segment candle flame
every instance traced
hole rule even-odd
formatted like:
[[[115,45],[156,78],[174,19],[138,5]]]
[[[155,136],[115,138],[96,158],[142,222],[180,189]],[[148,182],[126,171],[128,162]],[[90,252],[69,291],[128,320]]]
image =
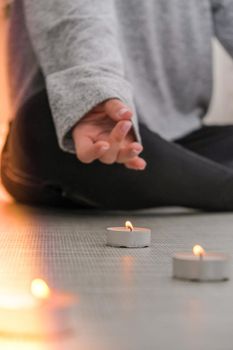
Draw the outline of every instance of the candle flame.
[[[38,279],[34,279],[31,284],[31,291],[32,295],[38,299],[48,299],[51,293],[50,289],[46,282],[44,280],[37,278]]]
[[[131,222],[130,221],[126,221],[125,223],[125,227],[129,229],[131,231],[133,231],[134,228]]]
[[[203,256],[205,254],[205,250],[199,245],[195,245],[193,248],[193,254],[196,256]]]

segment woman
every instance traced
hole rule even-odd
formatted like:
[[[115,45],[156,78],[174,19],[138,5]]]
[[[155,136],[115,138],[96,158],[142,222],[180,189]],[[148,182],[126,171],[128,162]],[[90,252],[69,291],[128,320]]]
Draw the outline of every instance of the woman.
[[[175,0],[171,1],[157,0],[52,0],[48,1],[26,0],[15,0],[12,10],[9,43],[9,64],[14,117],[3,153],[2,168],[3,183],[11,194],[19,201],[26,203],[63,205],[73,203],[78,207],[113,209],[130,209],[169,205],[179,205],[208,210],[233,210],[233,126],[203,126],[202,120],[206,113],[210,102],[212,90],[212,37],[216,36],[231,54],[233,54],[233,1],[211,0]]]

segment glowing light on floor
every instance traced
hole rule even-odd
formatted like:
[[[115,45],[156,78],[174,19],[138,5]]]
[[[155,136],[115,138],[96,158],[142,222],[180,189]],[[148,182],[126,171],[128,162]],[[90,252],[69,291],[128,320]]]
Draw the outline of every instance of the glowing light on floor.
[[[47,284],[44,280],[37,278],[38,279],[34,279],[31,284],[31,292],[33,296],[39,299],[47,299],[50,297],[51,293],[51,291]]]

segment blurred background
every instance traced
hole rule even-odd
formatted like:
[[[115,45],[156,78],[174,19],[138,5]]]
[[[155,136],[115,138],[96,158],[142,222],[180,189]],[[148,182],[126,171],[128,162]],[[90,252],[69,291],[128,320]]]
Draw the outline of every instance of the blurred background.
[[[214,59],[215,63],[214,76],[214,90],[212,102],[209,112],[205,120],[209,123],[233,123],[233,62],[232,60],[223,49],[218,42],[214,41]],[[6,131],[6,122],[10,115],[10,108],[6,69],[6,52],[7,30],[8,23],[7,18],[7,11],[5,10],[6,4],[11,0],[0,0],[0,9],[1,7],[0,16],[0,147],[1,147]]]
[[[7,81],[6,66],[6,51],[7,29],[7,25],[8,25],[6,9],[6,1],[0,0],[0,148],[2,144],[6,130],[6,122],[9,117],[10,113],[10,107]]]
[[[9,94],[7,80],[6,63],[7,65],[6,47],[7,33],[8,19],[7,21],[8,14],[7,12],[8,4],[7,0],[0,0],[0,153],[3,146],[7,131],[7,121],[10,117],[10,107]],[[12,198],[8,195],[1,184],[0,180],[0,202],[11,202]]]

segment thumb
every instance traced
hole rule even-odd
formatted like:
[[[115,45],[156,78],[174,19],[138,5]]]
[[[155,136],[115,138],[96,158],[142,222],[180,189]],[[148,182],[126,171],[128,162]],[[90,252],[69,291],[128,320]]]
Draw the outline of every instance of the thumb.
[[[113,120],[116,121],[125,120],[129,120],[132,118],[132,114],[133,114],[129,107],[120,100],[116,99],[111,99],[106,102],[104,108],[105,106],[105,111],[108,116]]]

